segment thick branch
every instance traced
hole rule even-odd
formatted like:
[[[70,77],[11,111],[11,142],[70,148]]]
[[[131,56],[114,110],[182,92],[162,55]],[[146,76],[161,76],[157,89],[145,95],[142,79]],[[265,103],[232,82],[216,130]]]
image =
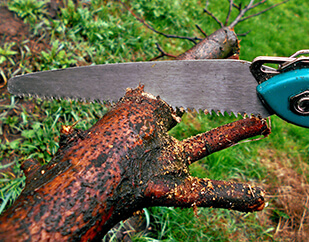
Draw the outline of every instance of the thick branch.
[[[219,151],[233,145],[242,140],[259,135],[267,136],[270,132],[270,131],[267,125],[266,120],[262,120],[258,118],[248,118],[233,122],[220,127],[214,129],[208,132],[190,138],[183,141],[184,148],[186,155],[189,164],[215,152]]]
[[[181,142],[168,135],[167,131],[179,122],[181,113],[175,111],[166,103],[162,100],[144,92],[142,85],[134,90],[128,89],[125,97],[120,100],[115,107],[92,127],[86,131],[66,129],[60,141],[60,147],[56,154],[48,164],[41,166],[33,161],[27,161],[23,166],[26,176],[26,186],[21,195],[9,209],[0,217],[0,241],[45,241],[50,240],[54,241],[75,240],[87,241],[100,239],[107,231],[120,221],[128,218],[136,211],[146,207],[155,205],[188,207],[195,206],[216,207],[234,209],[241,211],[258,211],[264,206],[264,193],[261,189],[252,187],[248,185],[190,177],[188,164],[192,161],[233,144],[244,138],[267,133],[266,124],[256,119],[249,119],[231,124]],[[200,146],[199,142],[203,143],[208,145]]]
[[[263,209],[265,205],[264,200],[265,193],[263,189],[246,184],[231,182],[211,180],[206,178],[202,179],[190,176],[176,184],[169,184],[168,181],[164,183],[160,179],[157,184],[150,183],[146,191],[146,197],[151,197],[151,201],[152,205],[157,206],[197,207],[202,207],[223,208],[236,210],[244,212],[248,212],[259,211]]]
[[[225,27],[218,30],[194,46],[189,50],[182,54],[177,57],[176,60],[200,59],[216,59],[227,58],[234,55],[239,53],[239,42],[236,35],[234,31],[227,27]]]

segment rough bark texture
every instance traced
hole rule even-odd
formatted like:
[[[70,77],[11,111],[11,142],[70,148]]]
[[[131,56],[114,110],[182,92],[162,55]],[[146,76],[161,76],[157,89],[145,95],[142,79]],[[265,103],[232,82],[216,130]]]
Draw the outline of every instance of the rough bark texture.
[[[231,57],[235,55],[238,57],[240,47],[239,46],[239,41],[235,32],[231,28],[227,27],[223,27],[210,35],[191,48],[191,49],[180,55],[175,59],[178,60],[205,59],[218,59],[227,58]]]
[[[247,212],[258,211],[264,208],[264,193],[263,189],[245,184],[190,177],[188,166],[193,162],[214,152],[221,150],[249,137],[270,134],[266,122],[257,118],[247,118],[212,130],[180,142],[166,133],[180,121],[181,111],[175,111],[161,99],[144,92],[142,85],[135,90],[128,89],[126,95],[117,103],[113,109],[109,112],[90,129],[85,131],[69,129],[62,136],[59,150],[49,164],[40,166],[33,161],[27,161],[23,166],[27,179],[25,188],[20,196],[12,206],[3,214],[0,220],[0,241],[41,241],[45,240],[58,241],[87,241],[99,239],[118,222],[131,216],[133,212],[149,206],[171,206],[188,207],[197,206],[232,209]]]

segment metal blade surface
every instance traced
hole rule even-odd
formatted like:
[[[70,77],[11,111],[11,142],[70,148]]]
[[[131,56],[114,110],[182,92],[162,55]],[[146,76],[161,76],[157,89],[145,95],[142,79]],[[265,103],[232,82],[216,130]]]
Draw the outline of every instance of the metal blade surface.
[[[17,95],[30,95],[42,97],[57,98],[66,98],[93,101],[118,101],[125,93],[126,87],[135,88],[140,84],[145,84],[145,91],[157,96],[158,95],[166,102],[174,107],[180,107],[194,109],[211,110],[224,112],[224,111],[236,113],[258,114],[265,118],[270,115],[261,102],[256,93],[257,82],[249,71],[250,62],[235,60],[186,60],[184,61],[171,61],[141,62],[87,66],[40,72],[17,76],[9,80],[8,88],[11,93]]]

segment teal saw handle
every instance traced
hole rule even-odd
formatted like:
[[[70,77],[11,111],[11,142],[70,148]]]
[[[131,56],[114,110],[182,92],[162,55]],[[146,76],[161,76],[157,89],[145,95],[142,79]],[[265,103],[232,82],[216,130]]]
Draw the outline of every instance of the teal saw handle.
[[[257,86],[257,92],[261,99],[264,104],[276,114],[283,119],[291,123],[301,126],[309,128],[309,68],[302,68],[289,71],[276,75],[263,82]]]

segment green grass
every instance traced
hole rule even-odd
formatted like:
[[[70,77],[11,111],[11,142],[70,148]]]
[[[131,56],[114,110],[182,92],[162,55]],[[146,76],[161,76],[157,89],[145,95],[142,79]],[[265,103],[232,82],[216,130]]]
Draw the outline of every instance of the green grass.
[[[143,236],[137,235],[133,241],[215,241],[264,241],[272,237],[271,233],[274,229],[264,224],[260,224],[255,220],[259,218],[259,214],[244,214],[233,211],[222,210],[216,209],[200,208],[196,216],[190,209],[170,208],[160,208],[156,207],[151,209],[152,214],[151,221],[152,221],[151,226],[153,226],[148,234]]]
[[[34,70],[47,70],[79,65],[148,60],[159,54],[155,47],[155,43],[159,43],[165,51],[174,54],[179,54],[192,47],[193,43],[187,40],[169,39],[154,33],[139,22],[120,4],[115,1],[105,1],[93,0],[85,5],[80,4],[76,9],[70,0],[62,10],[59,18],[54,20],[48,18],[45,7],[46,1],[24,0],[7,1],[9,8],[30,24],[33,34],[50,38],[51,50],[43,52],[34,62],[29,63],[27,56],[31,56],[31,50],[27,50],[19,64],[24,73]],[[24,178],[19,170],[20,163],[27,158],[37,159],[42,163],[48,162],[57,149],[59,133],[62,124],[69,125],[80,119],[76,127],[86,129],[108,110],[100,104],[86,104],[77,102],[33,100],[33,109],[30,113],[13,97],[7,105],[0,104],[0,135],[4,135],[2,128],[5,124],[12,133],[20,138],[0,139],[0,161],[13,156],[17,157],[12,164],[3,164],[1,168],[12,167],[14,172],[10,174],[3,173],[0,182],[0,195],[2,200],[0,211],[13,202],[20,192],[24,183]],[[272,135],[260,141],[241,144],[212,155],[192,165],[190,170],[194,176],[218,179],[245,181],[259,184],[270,178],[269,171],[261,160],[272,158],[264,154],[270,150],[279,159],[291,161],[288,166],[309,180],[309,171],[302,168],[301,163],[309,164],[309,130],[289,124],[276,117],[272,117]],[[247,215],[230,211],[199,208],[197,218],[191,209],[165,208],[150,208],[152,231],[145,235],[136,235],[133,241],[256,241],[273,240],[275,228],[264,218],[269,211]],[[260,55],[288,56],[300,49],[309,49],[308,27],[309,23],[309,2],[305,0],[291,0],[291,1],[257,17],[241,23],[234,28],[237,33],[251,32],[244,37],[239,37],[241,41],[241,59],[250,60]],[[134,12],[146,20],[151,26],[164,33],[186,36],[203,36],[195,27],[197,23],[208,35],[219,28],[218,24],[203,12],[205,1],[194,0],[190,1],[172,0],[160,1],[135,0],[128,1]],[[178,139],[182,139],[238,119],[234,117],[189,113],[184,116],[183,122],[176,126],[170,133]],[[211,1],[208,7],[223,23],[227,13],[227,1]],[[0,64],[5,61],[9,62],[14,66],[14,43],[8,43],[0,47]],[[279,2],[279,0],[267,1],[266,7]],[[231,20],[235,17],[236,12],[232,12]],[[12,74],[10,70],[5,71]]]

